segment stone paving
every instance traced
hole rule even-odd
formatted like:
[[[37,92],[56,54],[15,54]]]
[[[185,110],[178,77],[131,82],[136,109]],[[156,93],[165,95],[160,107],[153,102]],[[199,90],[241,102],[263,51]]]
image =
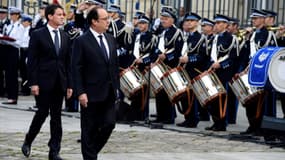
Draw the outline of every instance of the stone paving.
[[[245,129],[247,125],[244,115],[244,109],[240,107],[239,111],[238,124],[229,126],[227,132],[216,132],[206,131],[202,128],[211,124],[211,122],[200,122],[197,129],[188,129],[177,127],[174,125],[164,125],[162,129],[152,129],[145,127],[135,125],[117,124],[116,128],[113,133],[109,141],[99,155],[99,160],[190,160],[195,159],[199,160],[214,159],[220,160],[233,159],[272,160],[285,160],[285,148],[265,144],[263,137],[242,137],[237,134]],[[0,105],[0,160],[21,160],[26,159],[22,154],[20,148],[23,142],[24,137],[34,113],[29,110],[29,107],[33,105],[33,99],[30,97],[20,97],[18,105],[12,106],[8,106]],[[81,154],[80,145],[77,141],[80,137],[79,113],[69,113],[63,112],[63,135],[61,155],[65,160],[82,160]],[[47,160],[48,148],[47,144],[49,137],[49,119],[47,119],[40,133],[33,144],[31,156],[28,160]],[[183,115],[178,115],[176,122],[181,122],[183,119]]]

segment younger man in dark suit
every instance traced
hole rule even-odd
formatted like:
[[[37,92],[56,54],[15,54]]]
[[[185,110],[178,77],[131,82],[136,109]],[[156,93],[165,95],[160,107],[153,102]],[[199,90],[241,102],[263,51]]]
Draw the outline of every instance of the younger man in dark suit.
[[[22,152],[27,158],[30,154],[31,145],[49,113],[51,117],[50,124],[51,132],[50,130],[51,137],[48,144],[50,148],[49,155],[49,160],[61,160],[59,154],[62,135],[61,114],[62,104],[64,95],[67,94],[67,97],[71,97],[72,93],[71,85],[71,67],[70,63],[71,59],[70,48],[70,40],[68,35],[63,31],[58,29],[64,22],[64,15],[63,8],[59,5],[54,4],[46,7],[45,13],[48,23],[46,27],[43,27],[33,32],[32,33],[29,45],[28,68],[29,83],[31,87],[31,91],[33,95],[38,96],[38,110],[33,118],[29,131],[26,135],[24,143],[22,147]]]

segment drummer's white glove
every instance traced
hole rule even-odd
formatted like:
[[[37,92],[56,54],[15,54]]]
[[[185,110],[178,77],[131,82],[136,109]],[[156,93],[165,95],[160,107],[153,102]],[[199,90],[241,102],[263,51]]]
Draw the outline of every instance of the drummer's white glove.
[[[179,58],[179,62],[182,63],[188,63],[188,56],[186,55],[187,56],[182,56]]]
[[[164,61],[166,59],[166,55],[164,54],[159,54],[158,56],[160,60]]]
[[[216,69],[222,68],[221,67],[221,66],[219,62],[216,62],[212,64],[211,68]]]

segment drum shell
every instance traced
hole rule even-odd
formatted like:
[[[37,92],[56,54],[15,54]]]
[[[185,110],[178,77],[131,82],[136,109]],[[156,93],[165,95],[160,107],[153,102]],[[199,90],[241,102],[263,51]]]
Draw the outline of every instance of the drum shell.
[[[142,74],[137,68],[133,67],[129,67],[129,68],[123,70],[120,74],[120,88],[126,97],[131,98],[136,95],[143,90],[142,89],[142,88],[147,86],[147,82],[145,78]]]
[[[184,68],[180,67],[175,67],[177,68],[174,68],[165,73],[161,79],[163,86],[163,87],[167,94],[169,98],[172,103],[175,103],[180,100],[183,96],[187,94],[187,90],[189,90],[190,89],[191,81],[188,74],[187,73]]]
[[[205,107],[220,95],[222,94],[226,94],[226,91],[224,87],[217,76],[213,71],[206,71],[202,73],[194,78],[191,82],[193,91],[195,95],[199,102],[200,102],[201,106]]]
[[[263,89],[262,88],[250,86],[248,82],[248,73],[246,72],[241,72],[240,74],[236,74],[229,83],[229,85],[237,98],[238,98],[241,103],[245,106],[259,97],[257,96],[263,93]]]
[[[154,95],[158,93],[163,90],[163,85],[161,81],[161,77],[163,77],[163,76],[168,70],[165,65],[161,62],[157,62],[153,64],[150,69],[144,71],[144,77],[147,79],[151,78],[150,79],[151,92],[155,93],[154,94]]]

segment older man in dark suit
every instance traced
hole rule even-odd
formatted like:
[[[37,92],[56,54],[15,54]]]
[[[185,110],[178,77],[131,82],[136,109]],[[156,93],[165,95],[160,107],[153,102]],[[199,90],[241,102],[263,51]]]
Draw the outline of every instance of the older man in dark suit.
[[[29,77],[29,81],[31,88],[32,94],[38,96],[38,110],[33,119],[29,130],[26,135],[22,150],[23,154],[27,157],[29,157],[31,145],[36,136],[39,132],[41,127],[50,111],[51,118],[50,122],[51,134],[50,140],[48,144],[50,148],[49,155],[49,160],[62,160],[59,156],[60,146],[62,136],[61,113],[63,98],[66,93],[67,97],[71,97],[72,92],[71,85],[71,67],[70,40],[68,35],[63,30],[59,30],[59,26],[63,25],[64,21],[64,15],[63,8],[58,5],[51,5],[46,8],[45,13],[48,23],[46,27],[43,27],[33,32],[31,36],[29,47],[29,57],[28,61]]]
[[[81,131],[82,129],[81,137],[83,160],[97,160],[97,155],[104,146],[112,132],[115,126],[115,108],[114,106],[119,85],[119,71],[118,60],[116,52],[116,43],[115,39],[112,35],[105,33],[108,28],[110,21],[106,10],[102,8],[94,8],[88,13],[87,20],[90,28],[81,36],[75,39],[73,47],[72,69],[74,81],[74,86],[75,92],[79,99],[81,107]]]

